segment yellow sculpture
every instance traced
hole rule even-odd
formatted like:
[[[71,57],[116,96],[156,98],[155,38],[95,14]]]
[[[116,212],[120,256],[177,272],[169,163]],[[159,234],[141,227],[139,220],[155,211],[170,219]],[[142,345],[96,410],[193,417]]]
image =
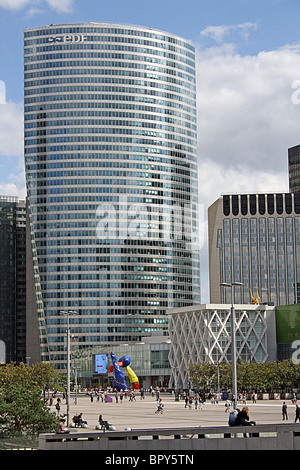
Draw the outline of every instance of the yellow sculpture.
[[[257,295],[256,299],[255,296],[254,298],[251,290],[250,288],[251,300],[252,302],[250,303],[255,304],[259,304],[259,299],[260,301],[258,291],[257,289]]]

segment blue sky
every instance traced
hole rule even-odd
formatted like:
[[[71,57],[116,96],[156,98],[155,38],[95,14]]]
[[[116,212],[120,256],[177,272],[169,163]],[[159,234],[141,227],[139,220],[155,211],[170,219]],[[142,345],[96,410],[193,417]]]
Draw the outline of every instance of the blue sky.
[[[193,41],[197,49],[199,170],[200,190],[200,203],[203,207],[202,227],[203,239],[201,247],[203,282],[203,301],[207,302],[207,249],[206,220],[207,208],[222,193],[288,191],[287,149],[300,143],[300,71],[300,0],[170,0],[113,0],[106,2],[99,0],[0,0],[0,193],[25,197],[23,150],[23,30],[27,27],[43,26],[48,24],[73,23],[92,21],[143,25],[174,33]]]

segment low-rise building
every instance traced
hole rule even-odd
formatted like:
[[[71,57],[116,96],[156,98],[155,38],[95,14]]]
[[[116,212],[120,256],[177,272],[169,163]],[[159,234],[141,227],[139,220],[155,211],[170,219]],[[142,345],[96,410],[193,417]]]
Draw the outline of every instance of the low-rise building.
[[[135,343],[125,343],[118,345],[113,348],[109,347],[97,347],[80,350],[76,349],[76,339],[73,344],[71,358],[73,374],[80,381],[82,388],[89,388],[93,386],[101,387],[112,386],[113,382],[113,373],[108,373],[107,367],[101,367],[101,369],[97,369],[97,357],[100,357],[102,363],[108,366],[112,363],[111,356],[112,351],[118,359],[126,355],[131,358],[130,366],[138,377],[141,387],[148,388],[151,386],[168,387],[171,370],[168,358],[170,347],[170,338],[162,331],[152,333],[150,337],[143,337],[143,341]],[[130,389],[130,384],[127,378],[126,368],[123,368],[124,375]],[[100,374],[97,370],[101,370]]]
[[[171,343],[169,358],[171,369],[171,373],[169,386],[176,389],[189,388],[189,364],[204,362],[214,363],[223,362],[231,363],[231,304],[206,304],[169,310],[170,319],[169,328]],[[269,360],[276,360],[277,356],[276,349],[276,329],[275,306],[249,304],[245,305],[237,304],[235,308],[236,320],[236,337],[237,359],[258,363],[263,363]]]

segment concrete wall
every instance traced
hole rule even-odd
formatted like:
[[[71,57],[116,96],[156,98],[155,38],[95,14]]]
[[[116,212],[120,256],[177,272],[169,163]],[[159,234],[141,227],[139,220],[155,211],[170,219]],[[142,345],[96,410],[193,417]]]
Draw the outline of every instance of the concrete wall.
[[[271,425],[258,425],[254,427],[230,427],[226,426],[216,427],[188,427],[176,429],[157,429],[147,430],[92,432],[73,433],[68,435],[46,434],[40,435],[39,444],[39,450],[78,450],[131,451],[145,450],[168,451],[225,450],[300,450],[300,424],[283,424]],[[255,432],[255,437],[244,438],[242,434],[251,432]]]

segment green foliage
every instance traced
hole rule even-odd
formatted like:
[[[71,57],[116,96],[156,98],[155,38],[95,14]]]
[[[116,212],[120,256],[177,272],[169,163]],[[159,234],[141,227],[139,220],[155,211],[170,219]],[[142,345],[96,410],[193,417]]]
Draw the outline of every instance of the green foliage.
[[[62,379],[62,375],[58,372],[48,363],[38,363],[30,367],[22,362],[19,366],[12,362],[4,367],[0,367],[0,390],[8,385],[21,385],[30,387],[35,385],[41,388],[43,391],[49,389],[59,389]]]
[[[54,413],[51,413],[47,406],[45,401],[41,396],[41,392],[40,388],[36,386],[30,389],[25,386],[17,385],[10,385],[1,391],[0,398],[0,438],[8,437],[27,434],[34,435],[40,432],[54,432],[57,425],[57,419]]]
[[[243,361],[237,362],[237,386],[239,391],[255,390],[263,392],[276,391],[289,391],[299,386],[300,370],[300,365],[294,363],[289,359],[278,362],[269,362],[262,364],[250,363]],[[189,369],[190,380],[194,387],[199,389],[206,388],[217,389],[218,382],[220,389],[232,389],[232,370],[231,365],[222,363],[220,364],[202,363],[200,364],[190,364]]]
[[[47,406],[45,396],[45,391],[50,388],[57,389],[60,381],[60,374],[53,367],[48,364],[41,363],[30,367],[24,364],[16,365],[13,362],[5,367],[0,367],[0,438],[24,435],[36,435],[41,432],[51,432],[55,431],[58,420],[54,413],[53,414]]]

